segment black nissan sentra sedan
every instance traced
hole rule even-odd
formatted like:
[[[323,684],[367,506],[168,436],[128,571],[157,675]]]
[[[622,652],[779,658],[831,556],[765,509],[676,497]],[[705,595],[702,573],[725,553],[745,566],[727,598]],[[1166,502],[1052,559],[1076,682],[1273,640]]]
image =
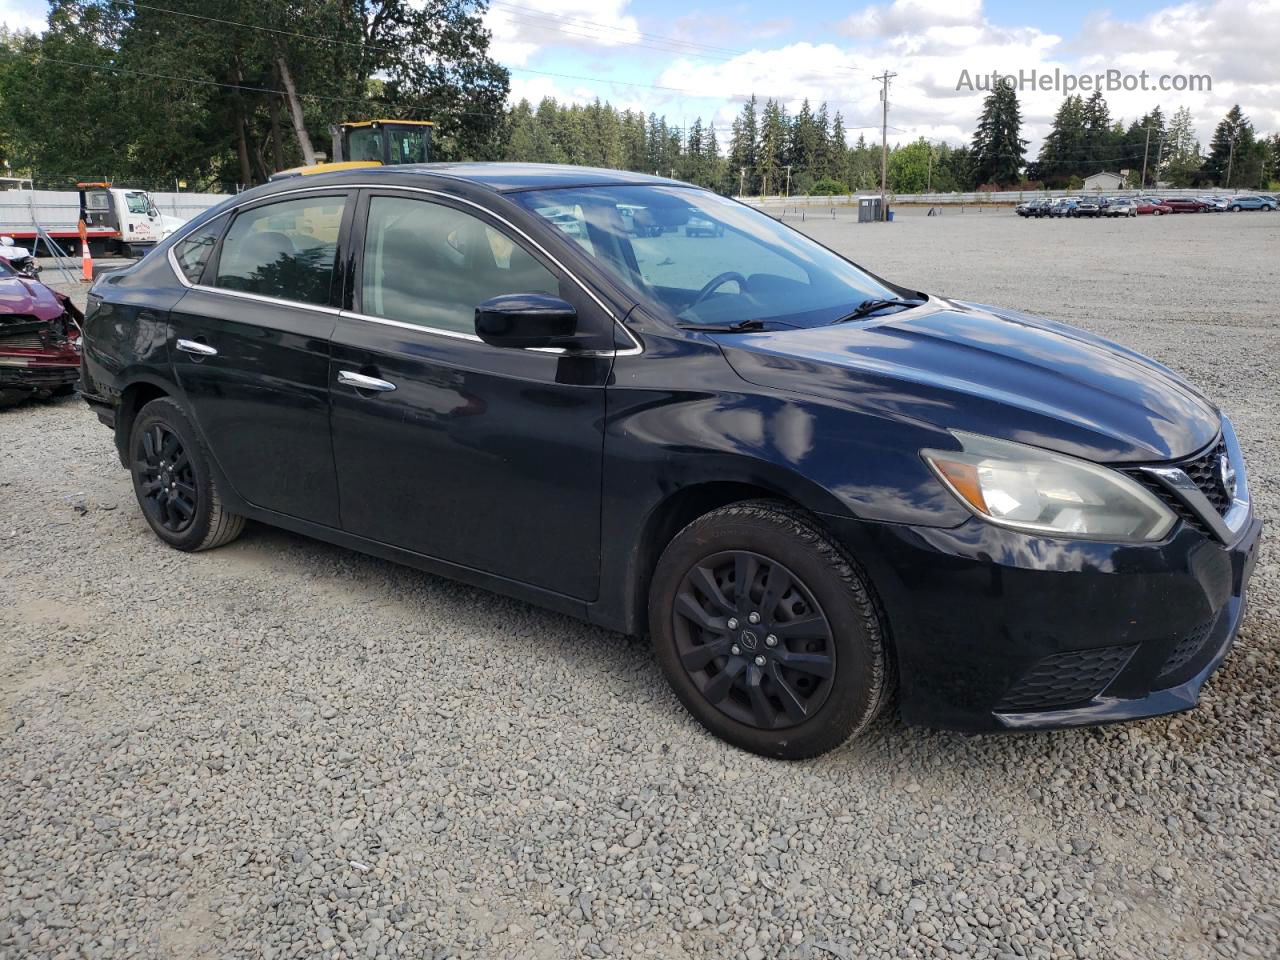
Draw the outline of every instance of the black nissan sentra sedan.
[[[896,692],[904,720],[979,732],[1069,727],[1190,709],[1237,634],[1261,526],[1252,510],[1240,447],[1229,420],[1177,374],[1120,346],[1063,324],[905,288],[876,276],[753,208],[674,181],[609,170],[510,164],[429,164],[294,176],[239,195],[201,215],[129,269],[102,277],[92,289],[85,329],[82,393],[114,435],[145,518],[160,539],[187,552],[227,544],[249,518],[449,576],[631,634],[651,634],[659,663],[680,700],[713,733],[745,749],[785,759],[829,751],[871,722]]]

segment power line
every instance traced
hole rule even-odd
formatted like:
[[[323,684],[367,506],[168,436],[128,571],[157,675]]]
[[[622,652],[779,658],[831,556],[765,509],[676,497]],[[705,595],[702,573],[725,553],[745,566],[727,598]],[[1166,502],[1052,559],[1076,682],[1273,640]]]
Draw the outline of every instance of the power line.
[[[390,52],[396,52],[391,48],[365,43],[303,33],[165,8],[133,0],[106,0],[111,4],[131,7],[229,26],[239,27],[298,39],[344,46]],[[706,97],[704,92],[662,85],[543,70],[527,67],[503,66],[509,72],[522,73],[600,84],[608,84],[678,93],[687,96]],[[759,94],[731,93],[719,95],[732,100],[746,100]],[[783,102],[792,102],[806,98],[800,96],[782,97],[765,95],[765,99],[773,99]],[[855,101],[824,101],[833,104],[851,106],[855,105]],[[350,102],[380,102],[366,98],[363,100]],[[326,98],[335,102],[342,102],[341,98]],[[850,127],[846,129],[863,129],[860,127]]]

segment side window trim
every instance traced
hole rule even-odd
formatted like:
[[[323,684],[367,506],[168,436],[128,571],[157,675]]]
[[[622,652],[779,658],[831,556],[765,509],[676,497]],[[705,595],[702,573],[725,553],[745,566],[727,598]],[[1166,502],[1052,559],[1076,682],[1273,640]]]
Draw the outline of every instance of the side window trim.
[[[345,238],[350,230],[357,191],[349,187],[337,187],[330,189],[308,192],[308,196],[317,198],[342,197],[345,201],[338,234],[334,266],[330,279],[330,289],[327,303],[319,304],[230,289],[213,285],[226,238],[232,225],[239,216],[276,203],[288,202],[298,197],[294,192],[265,197],[258,201],[241,205],[227,212],[231,214],[221,232],[217,243],[205,266],[200,283],[193,286],[204,292],[331,313],[339,313],[342,301],[343,281],[340,268]]]
[[[427,187],[397,186],[388,192],[444,199],[478,210],[513,231],[532,245],[586,295],[598,305],[604,316],[608,317],[614,326],[615,338],[619,332],[627,339],[629,345],[598,353],[616,356],[633,356],[643,354],[644,350],[640,340],[589,286],[524,231],[498,214],[475,202]],[[349,308],[325,307],[305,305],[201,285],[190,284],[178,269],[171,244],[168,252],[170,263],[177,273],[182,284],[212,293],[253,298],[350,316],[355,319],[378,320],[357,314]],[[389,191],[385,185],[355,183],[332,188],[316,187],[304,187],[263,198],[263,203],[301,194],[332,192],[348,194],[347,211],[354,211],[356,194],[366,190]],[[235,215],[259,202],[255,201],[233,206],[218,216]],[[343,235],[350,237],[352,224],[344,215]],[[350,289],[344,288],[344,307],[351,302]],[[539,352],[563,352],[556,348],[532,348]],[[349,282],[354,276],[354,268],[348,270],[344,281]],[[348,257],[357,257],[360,248],[356,246]],[[398,325],[398,321],[381,321]],[[415,326],[419,331],[427,328]],[[362,234],[356,240],[362,241]]]
[[[545,268],[560,284],[567,280],[580,287],[580,282],[521,231],[489,211],[443,195],[415,196],[413,192],[388,187],[380,189],[361,189],[356,208],[356,214],[350,237],[351,252],[354,262],[351,278],[352,292],[344,299],[349,306],[343,312],[344,316],[482,344],[480,337],[473,333],[397,320],[364,312],[362,299],[366,235],[373,198],[401,199],[408,202],[427,203],[473,217],[486,227],[494,230]],[[565,352],[558,348],[550,349],[535,348],[535,352]],[[614,324],[612,314],[605,310],[604,315]]]
[[[167,251],[167,255],[170,265],[181,284],[189,288],[200,286],[208,274],[209,265],[220,244],[232,217],[233,210],[226,210],[186,232],[171,243]],[[213,249],[203,265],[200,276],[193,282],[186,275],[177,256],[177,248],[220,219],[220,223]]]

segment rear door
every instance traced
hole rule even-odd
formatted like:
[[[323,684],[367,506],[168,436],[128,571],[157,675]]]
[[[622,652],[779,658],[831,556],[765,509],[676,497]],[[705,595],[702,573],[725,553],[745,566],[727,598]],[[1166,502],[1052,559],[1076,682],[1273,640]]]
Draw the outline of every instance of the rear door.
[[[613,320],[546,255],[512,227],[460,200],[368,191],[353,224],[353,250],[358,253],[352,311],[337,319],[331,364],[332,424],[344,529],[354,534],[579,599],[593,599],[597,587],[605,383],[612,364]],[[477,303],[501,293],[547,292],[571,301],[579,312],[579,329],[599,331],[598,353],[578,356],[488,346],[474,335],[474,310]],[[356,377],[373,378],[382,389],[362,389]]]
[[[176,378],[214,457],[234,490],[256,507],[334,527],[339,526],[337,486],[329,430],[329,341],[338,315],[339,285],[334,267],[351,206],[346,190],[326,190],[266,199],[238,209],[218,243],[214,225],[209,226],[217,247],[201,266],[200,230],[173,248],[190,287],[172,312],[170,349]]]

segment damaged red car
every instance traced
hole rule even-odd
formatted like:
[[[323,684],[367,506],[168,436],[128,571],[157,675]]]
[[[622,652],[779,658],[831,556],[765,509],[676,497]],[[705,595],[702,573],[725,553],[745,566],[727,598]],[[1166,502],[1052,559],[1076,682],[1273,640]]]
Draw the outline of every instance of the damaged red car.
[[[68,297],[51,289],[38,281],[23,277],[4,259],[0,256],[0,406],[6,406],[26,399],[68,395],[74,392],[79,377],[82,315]]]

